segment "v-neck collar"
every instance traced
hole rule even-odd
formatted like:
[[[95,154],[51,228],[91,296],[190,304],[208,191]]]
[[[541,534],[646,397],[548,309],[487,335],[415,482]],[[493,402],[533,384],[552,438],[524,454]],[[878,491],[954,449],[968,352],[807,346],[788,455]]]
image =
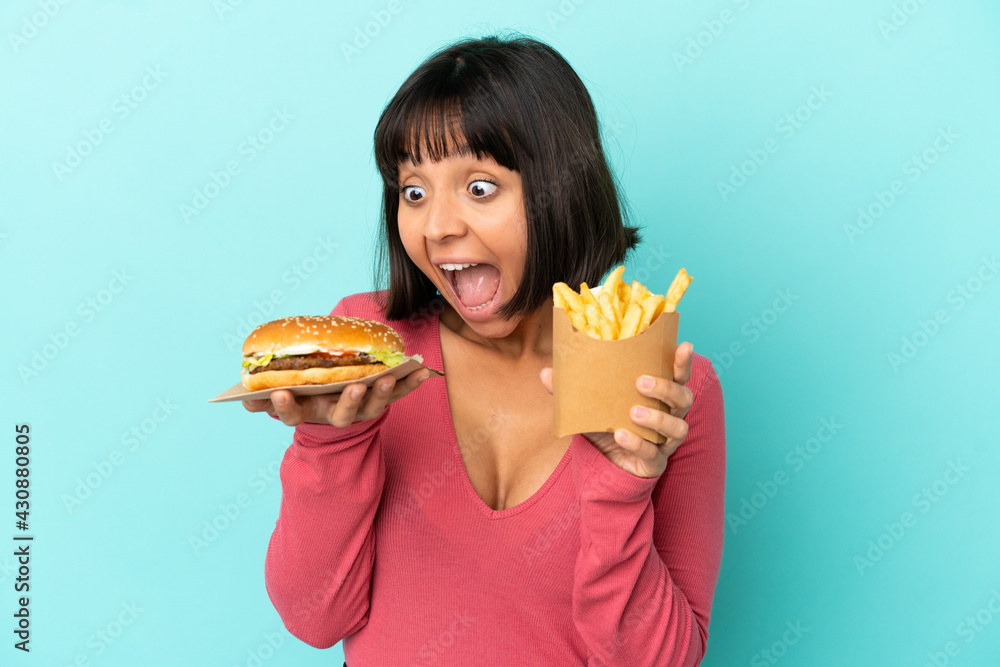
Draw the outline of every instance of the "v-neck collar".
[[[538,490],[523,502],[502,510],[496,510],[488,506],[477,493],[472,483],[458,444],[446,383],[448,376],[444,369],[442,341],[440,328],[442,325],[439,310],[435,316],[434,325],[435,342],[433,351],[436,355],[437,365],[445,375],[442,382],[437,383],[440,402],[443,407],[443,419],[446,423],[446,428],[449,445],[462,479],[462,483],[472,503],[489,519],[501,519],[514,516],[526,510],[541,499],[567,466],[571,457],[579,435],[574,435],[561,460],[548,478]]]

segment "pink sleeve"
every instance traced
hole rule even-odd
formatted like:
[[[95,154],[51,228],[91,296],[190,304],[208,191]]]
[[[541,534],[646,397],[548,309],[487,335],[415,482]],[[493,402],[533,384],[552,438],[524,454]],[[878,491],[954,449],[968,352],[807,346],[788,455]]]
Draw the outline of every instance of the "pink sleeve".
[[[703,361],[708,366],[686,418],[689,425],[688,436],[669,459],[666,471],[658,478],[643,479],[626,472],[598,452],[574,471],[581,489],[581,545],[574,571],[573,614],[576,626],[589,648],[588,666],[627,665],[638,667],[691,667],[699,664],[706,651],[710,610],[721,563],[724,528],[725,447],[724,413],[721,386],[709,362]]]
[[[268,546],[265,565],[265,585],[271,601],[289,632],[311,646],[326,649],[364,626],[368,618],[371,578],[374,556],[374,519],[380,500],[385,476],[380,437],[381,427],[391,409],[391,404],[377,419],[358,422],[344,428],[315,424],[302,424],[296,427],[292,443],[286,451],[280,467],[282,494],[278,519]],[[341,300],[332,314],[344,314]]]

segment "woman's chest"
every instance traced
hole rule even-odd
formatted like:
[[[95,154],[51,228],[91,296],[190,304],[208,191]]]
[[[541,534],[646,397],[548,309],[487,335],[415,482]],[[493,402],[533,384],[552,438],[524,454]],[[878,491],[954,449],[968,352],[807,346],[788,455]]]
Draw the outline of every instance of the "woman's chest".
[[[493,367],[492,371],[481,363],[477,366],[475,359],[462,359],[452,355],[446,371],[446,386],[456,440],[470,481],[479,498],[493,510],[504,510],[526,501],[542,487],[556,469],[571,443],[571,437],[558,438],[554,436],[552,399],[539,380],[538,371],[542,368]]]

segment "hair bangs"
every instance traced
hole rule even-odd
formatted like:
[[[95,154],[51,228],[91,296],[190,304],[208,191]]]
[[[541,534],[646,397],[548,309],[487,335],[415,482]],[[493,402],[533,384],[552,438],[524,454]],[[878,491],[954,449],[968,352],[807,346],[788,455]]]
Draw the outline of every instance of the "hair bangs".
[[[491,158],[502,166],[513,171],[520,171],[520,162],[513,138],[520,134],[509,129],[496,101],[499,91],[488,91],[479,86],[478,92],[466,92],[464,98],[460,92],[414,89],[410,97],[397,100],[396,108],[387,109],[386,115],[376,131],[376,161],[380,174],[390,187],[397,187],[399,164],[408,161],[419,165],[426,157],[435,162],[454,156],[464,157],[473,156],[477,159]]]

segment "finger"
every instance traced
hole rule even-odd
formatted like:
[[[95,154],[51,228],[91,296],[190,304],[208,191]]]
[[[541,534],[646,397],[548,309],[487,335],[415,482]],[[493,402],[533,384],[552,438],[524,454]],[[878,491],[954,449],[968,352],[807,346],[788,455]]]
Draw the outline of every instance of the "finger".
[[[657,446],[652,442],[641,437],[632,431],[627,429],[616,429],[614,436],[617,444],[624,449],[632,453],[638,458],[652,464],[659,452]]]
[[[552,377],[553,369],[550,367],[546,367],[540,370],[540,378],[543,385],[547,391],[551,394],[553,393]]]
[[[350,415],[351,423],[366,418],[362,415],[358,416],[367,391],[366,385],[362,383],[347,386],[346,391],[336,394],[327,394],[311,396],[303,401],[303,421],[311,423],[332,423],[338,402],[344,397],[344,408],[348,408],[351,404],[356,402],[359,410]],[[411,372],[403,381],[396,381],[387,403],[391,402],[405,395],[417,387],[425,379],[431,375],[430,371],[422,370]],[[345,394],[355,390],[361,393],[360,400],[356,401],[349,396],[345,398]]]
[[[685,386],[676,382],[672,382],[664,378],[659,378],[651,376],[641,376],[637,379],[636,386],[640,393],[660,400],[671,408],[671,413],[682,418],[691,407],[693,400],[693,392]],[[648,379],[652,379],[652,386],[647,388],[644,383]]]
[[[681,418],[671,415],[659,410],[651,410],[642,406],[635,405],[630,412],[630,417],[635,423],[656,431],[669,439],[681,441],[686,437],[688,430],[688,423]]]
[[[274,411],[276,415],[284,424],[292,426],[299,425],[304,419],[304,411],[302,407],[296,400],[290,391],[284,389],[272,391],[270,400],[274,407]]]
[[[327,423],[326,416],[333,408],[339,398],[339,394],[321,394],[319,395],[303,396],[296,399],[302,408],[302,422],[323,424]]]
[[[346,387],[338,397],[337,401],[328,407],[325,417],[326,421],[334,426],[345,427],[351,424],[355,421],[358,409],[367,393],[367,387],[362,383],[354,383]]]
[[[270,399],[253,399],[249,400],[243,400],[242,402],[245,409],[251,412],[259,412],[266,411],[271,407],[271,403]]]
[[[389,400],[396,382],[395,377],[389,375],[380,378],[375,382],[374,386],[369,389],[363,403],[358,410],[355,417],[355,421],[373,419],[379,416],[383,411]]]
[[[406,395],[421,385],[423,381],[430,377],[430,371],[425,370],[421,370],[409,374],[402,382],[397,382],[392,391],[389,401],[390,403]]]
[[[677,349],[675,356],[673,377],[674,375],[674,381],[683,385],[690,379],[693,354],[693,345],[689,342],[683,342]]]

